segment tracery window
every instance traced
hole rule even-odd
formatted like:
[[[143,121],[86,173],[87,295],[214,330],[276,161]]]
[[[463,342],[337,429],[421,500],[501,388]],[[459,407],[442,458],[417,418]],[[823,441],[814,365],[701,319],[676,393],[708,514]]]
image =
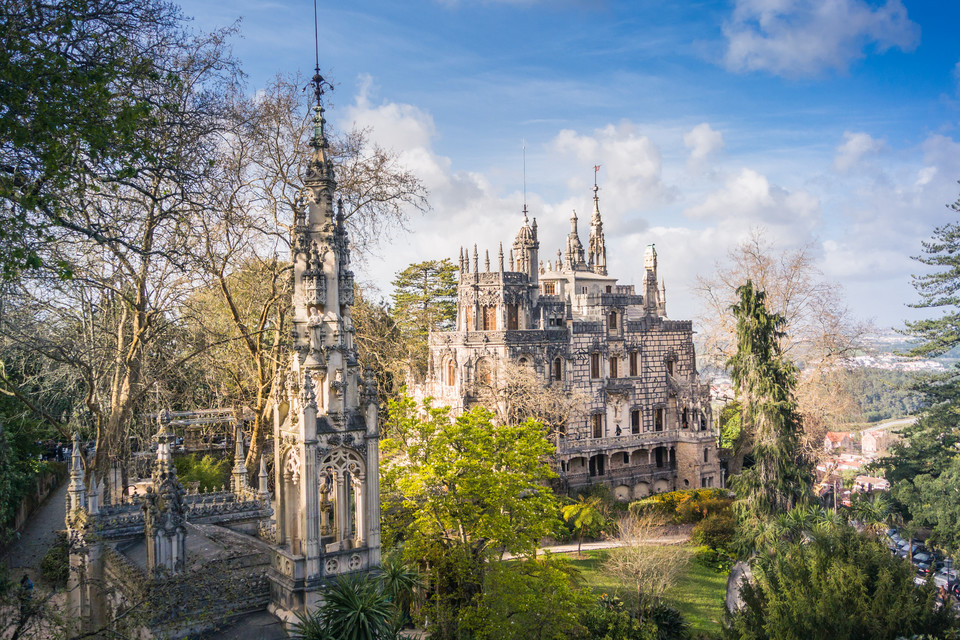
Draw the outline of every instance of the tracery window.
[[[591,359],[591,378],[596,379],[601,377],[600,357],[600,353],[592,353],[590,357]]]
[[[558,381],[563,379],[563,362],[561,358],[557,357],[553,362],[553,366],[552,375],[553,379]]]
[[[636,351],[632,351],[629,355],[629,374],[631,377],[635,377],[639,375],[639,355]]]
[[[456,381],[456,361],[452,358],[447,361],[446,372],[446,384],[449,386],[453,386]]]

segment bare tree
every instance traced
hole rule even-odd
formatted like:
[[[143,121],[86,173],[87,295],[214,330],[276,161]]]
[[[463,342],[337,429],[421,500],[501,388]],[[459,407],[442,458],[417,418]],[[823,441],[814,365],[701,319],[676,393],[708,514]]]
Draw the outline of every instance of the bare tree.
[[[840,285],[826,281],[815,263],[813,244],[808,244],[794,250],[781,250],[765,236],[763,228],[754,228],[748,238],[729,252],[725,263],[718,263],[713,275],[697,277],[697,291],[705,308],[699,318],[701,353],[706,361],[723,368],[736,350],[735,335],[735,320],[730,310],[736,302],[736,289],[750,279],[757,290],[765,291],[768,308],[786,319],[783,354],[802,368],[797,393],[798,406],[804,421],[803,445],[809,454],[819,454],[822,448],[823,434],[835,424],[849,421],[860,412],[856,401],[845,392],[838,378],[827,374],[838,367],[857,350],[870,325],[855,319],[846,305]],[[744,455],[749,451],[750,434],[744,434],[731,469],[739,469]]]
[[[499,362],[488,381],[477,381],[479,402],[495,413],[500,424],[517,424],[529,418],[536,420],[549,428],[554,433],[562,433],[569,422],[577,417],[589,402],[589,396],[583,392],[565,389],[562,381],[546,381],[544,375],[533,364],[516,362],[505,359]]]
[[[690,559],[689,549],[672,536],[672,528],[654,514],[635,515],[631,514],[620,520],[617,541],[620,545],[611,549],[609,557],[604,564],[605,568],[623,583],[635,589],[638,599],[638,612],[642,613],[648,607],[657,603],[683,572]]]

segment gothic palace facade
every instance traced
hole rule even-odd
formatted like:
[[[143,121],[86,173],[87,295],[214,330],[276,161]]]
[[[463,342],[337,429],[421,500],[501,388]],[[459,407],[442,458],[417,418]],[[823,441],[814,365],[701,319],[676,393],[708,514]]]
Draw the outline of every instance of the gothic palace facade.
[[[699,382],[690,321],[668,320],[665,311],[665,291],[658,279],[656,250],[649,245],[644,256],[643,290],[638,294],[633,285],[623,285],[607,274],[606,250],[596,184],[587,250],[583,249],[574,212],[565,252],[558,251],[556,262],[540,260],[536,219],[530,224],[524,207],[524,223],[514,241],[506,269],[501,245],[496,268],[491,270],[488,252],[481,272],[478,253],[461,252],[456,331],[430,334],[428,378],[414,392],[461,411],[476,404],[482,386],[494,386],[506,360],[533,367],[544,385],[563,385],[564,392],[580,394],[588,400],[583,411],[571,417],[558,439],[557,471],[565,488],[576,489],[599,483],[608,485],[618,499],[627,500],[669,490],[721,486],[708,386]]]

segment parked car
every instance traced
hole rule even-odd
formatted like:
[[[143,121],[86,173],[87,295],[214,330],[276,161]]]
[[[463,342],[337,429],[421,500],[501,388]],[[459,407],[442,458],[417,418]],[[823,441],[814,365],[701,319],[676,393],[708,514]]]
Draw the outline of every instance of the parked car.
[[[919,564],[924,563],[928,564],[933,561],[933,557],[931,554],[923,552],[915,552],[913,555],[912,560],[914,564]]]
[[[958,583],[958,579],[960,579],[960,571],[956,570],[949,570],[942,568],[934,574],[934,582],[938,588],[942,588],[953,589]]]
[[[932,573],[938,571],[944,567],[944,562],[935,559],[931,562],[922,562],[917,564],[918,575],[928,576]]]

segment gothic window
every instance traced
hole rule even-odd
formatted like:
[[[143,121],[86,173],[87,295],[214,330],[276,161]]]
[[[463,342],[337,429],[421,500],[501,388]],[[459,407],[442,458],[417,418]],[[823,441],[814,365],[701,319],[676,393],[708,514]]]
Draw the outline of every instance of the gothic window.
[[[709,448],[705,448],[703,452],[703,459],[704,463],[710,462],[709,461]]]
[[[664,425],[664,408],[660,407],[655,409],[655,431],[663,431]]]
[[[611,285],[607,285],[606,288],[606,293],[611,293],[612,291],[612,287]]]
[[[519,319],[518,306],[515,304],[507,304],[507,330],[519,330]]]
[[[482,323],[480,330],[487,331],[492,331],[497,329],[497,307],[494,305],[483,305],[481,308],[481,317],[480,319]]]
[[[592,438],[603,438],[603,414],[598,413],[591,416],[592,428]]]
[[[476,379],[477,383],[488,386],[492,384],[492,368],[489,359],[485,358],[480,358],[476,364]]]
[[[553,379],[558,381],[563,379],[563,362],[561,358],[557,357],[553,362],[553,366],[552,375]]]
[[[617,325],[618,318],[616,312],[611,312],[608,316],[607,321],[608,319],[608,330],[612,332],[617,330],[618,324]]]
[[[609,360],[609,378],[618,378],[618,357],[610,357]]]
[[[674,375],[674,361],[672,360],[667,360],[666,365],[668,375]]]
[[[639,374],[639,355],[636,351],[632,351],[629,355],[629,375],[632,377],[637,377]]]
[[[447,362],[446,373],[446,384],[449,386],[453,386],[456,381],[456,361],[452,358]]]
[[[468,306],[465,310],[465,317],[466,331],[473,331],[474,327],[473,308]]]
[[[600,353],[592,353],[590,357],[591,359],[591,378],[596,379],[601,377],[600,357]]]
[[[556,284],[552,282],[544,282],[543,285],[543,295],[556,295]]]
[[[689,425],[688,422],[688,409],[684,408],[682,411],[681,425],[683,429],[687,429]]]
[[[631,411],[631,434],[639,434],[641,430],[641,413],[640,409],[635,409]]]

